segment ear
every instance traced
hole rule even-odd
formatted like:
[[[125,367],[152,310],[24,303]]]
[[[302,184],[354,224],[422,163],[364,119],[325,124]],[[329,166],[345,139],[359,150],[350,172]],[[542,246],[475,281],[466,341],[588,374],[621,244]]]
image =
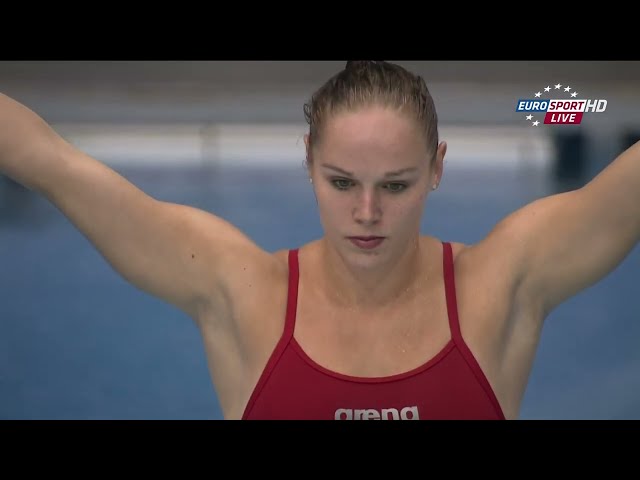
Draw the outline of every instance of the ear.
[[[447,151],[447,143],[443,141],[439,143],[437,149],[435,163],[434,163],[432,175],[432,187],[434,190],[438,188],[442,180],[444,159]]]

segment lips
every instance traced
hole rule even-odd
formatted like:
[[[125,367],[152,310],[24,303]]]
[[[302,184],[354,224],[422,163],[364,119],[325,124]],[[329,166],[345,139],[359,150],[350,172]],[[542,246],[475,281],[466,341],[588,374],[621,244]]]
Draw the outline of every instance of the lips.
[[[384,241],[385,237],[373,236],[355,236],[353,237],[348,237],[349,240],[360,249],[369,250],[377,247]]]

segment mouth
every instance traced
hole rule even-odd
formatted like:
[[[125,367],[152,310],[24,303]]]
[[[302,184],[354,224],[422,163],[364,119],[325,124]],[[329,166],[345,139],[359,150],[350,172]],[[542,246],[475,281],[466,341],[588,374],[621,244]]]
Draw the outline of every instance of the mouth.
[[[347,237],[351,242],[359,248],[365,250],[370,250],[375,248],[379,246],[385,239],[385,237],[375,236],[353,236],[351,237]]]

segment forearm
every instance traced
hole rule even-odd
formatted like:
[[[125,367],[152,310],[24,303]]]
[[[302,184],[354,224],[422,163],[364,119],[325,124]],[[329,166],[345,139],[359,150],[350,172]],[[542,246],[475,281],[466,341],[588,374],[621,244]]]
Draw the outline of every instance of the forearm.
[[[4,174],[28,188],[43,193],[52,185],[56,184],[56,176],[61,175],[64,167],[62,163],[63,151],[72,147],[54,131],[42,118],[25,106],[5,95],[0,93],[0,174]]]

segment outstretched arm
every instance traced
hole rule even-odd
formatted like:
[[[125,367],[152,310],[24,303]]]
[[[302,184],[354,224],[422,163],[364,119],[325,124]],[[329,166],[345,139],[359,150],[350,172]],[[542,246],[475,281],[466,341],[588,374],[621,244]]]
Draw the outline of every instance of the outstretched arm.
[[[118,273],[135,286],[180,308],[194,317],[205,303],[225,303],[226,283],[233,277],[229,272],[238,270],[236,262],[258,263],[266,255],[233,226],[211,214],[191,207],[163,202],[150,197],[106,165],[80,151],[62,138],[40,117],[23,105],[0,93],[0,171],[26,187],[45,196],[81,231]]]
[[[621,154],[588,184],[577,190],[558,194],[537,200],[507,217],[491,232],[484,243],[493,251],[497,249],[507,260],[515,281],[526,296],[534,301],[545,315],[565,300],[599,281],[617,267],[640,241],[640,143],[636,143]]]

